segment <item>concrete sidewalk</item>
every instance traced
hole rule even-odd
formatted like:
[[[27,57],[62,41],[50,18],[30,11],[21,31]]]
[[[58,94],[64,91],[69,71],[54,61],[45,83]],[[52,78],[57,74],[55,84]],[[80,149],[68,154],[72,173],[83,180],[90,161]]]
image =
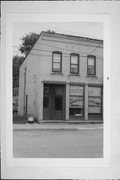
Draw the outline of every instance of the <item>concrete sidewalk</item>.
[[[103,129],[103,125],[102,123],[100,124],[73,124],[57,123],[48,123],[36,124],[38,123],[31,124],[25,123],[27,124],[13,124],[13,129],[16,130],[75,130],[90,129]]]

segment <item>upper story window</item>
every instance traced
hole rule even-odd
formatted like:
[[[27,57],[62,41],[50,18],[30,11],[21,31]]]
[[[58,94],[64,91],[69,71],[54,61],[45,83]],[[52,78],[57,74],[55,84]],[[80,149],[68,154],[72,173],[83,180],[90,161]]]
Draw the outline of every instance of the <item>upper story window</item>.
[[[90,75],[96,75],[96,57],[92,55],[90,55],[86,58],[88,58],[87,61],[87,74]]]
[[[79,54],[71,54],[70,57],[70,73],[79,74]]]
[[[55,72],[62,72],[62,53],[60,52],[53,52],[52,55],[52,71]]]

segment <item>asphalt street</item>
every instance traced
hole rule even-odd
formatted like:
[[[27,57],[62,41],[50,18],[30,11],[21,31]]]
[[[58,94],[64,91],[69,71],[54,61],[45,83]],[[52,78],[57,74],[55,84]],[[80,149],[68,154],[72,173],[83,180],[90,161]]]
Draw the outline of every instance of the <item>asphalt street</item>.
[[[18,158],[102,158],[103,156],[103,130],[101,129],[82,129],[80,130],[14,130],[13,133],[13,157]]]

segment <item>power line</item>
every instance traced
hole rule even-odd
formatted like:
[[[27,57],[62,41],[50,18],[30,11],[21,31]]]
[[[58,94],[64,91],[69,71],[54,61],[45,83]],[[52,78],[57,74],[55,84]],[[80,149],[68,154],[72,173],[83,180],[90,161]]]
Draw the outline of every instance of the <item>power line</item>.
[[[45,43],[39,43],[39,42],[37,43],[48,47],[54,47],[55,49],[58,48],[62,50],[63,50],[71,52],[71,50],[65,48],[57,47],[59,46],[49,45]],[[101,42],[99,45],[94,48],[96,49],[94,49],[90,52],[87,54],[89,54],[93,55],[91,54],[96,51],[102,44]],[[83,55],[87,53],[85,53],[81,53],[80,51],[72,50],[73,52],[83,54]],[[81,44],[80,45],[88,46],[89,45]],[[90,44],[89,46],[91,47]],[[16,47],[18,46],[13,46]],[[60,42],[60,41],[59,40],[59,42]]]
[[[37,43],[40,44],[50,47],[58,48],[66,51],[70,51],[71,53],[71,50],[65,48],[57,47],[59,46],[50,45],[43,43]],[[87,53],[82,53],[79,51],[72,50],[73,52],[82,54],[86,54]],[[96,46],[96,50],[98,47],[99,46]],[[84,44],[79,44],[82,45]],[[89,54],[90,54],[90,53],[89,52]]]
[[[102,44],[101,42],[97,47],[96,45],[96,48],[91,52],[89,53],[91,54],[97,50]]]

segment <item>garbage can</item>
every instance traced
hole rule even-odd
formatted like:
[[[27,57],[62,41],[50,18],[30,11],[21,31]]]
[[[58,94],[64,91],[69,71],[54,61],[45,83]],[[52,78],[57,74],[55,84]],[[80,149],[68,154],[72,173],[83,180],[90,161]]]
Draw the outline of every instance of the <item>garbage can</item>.
[[[33,124],[34,122],[34,116],[33,115],[29,115],[27,121],[28,123]]]

